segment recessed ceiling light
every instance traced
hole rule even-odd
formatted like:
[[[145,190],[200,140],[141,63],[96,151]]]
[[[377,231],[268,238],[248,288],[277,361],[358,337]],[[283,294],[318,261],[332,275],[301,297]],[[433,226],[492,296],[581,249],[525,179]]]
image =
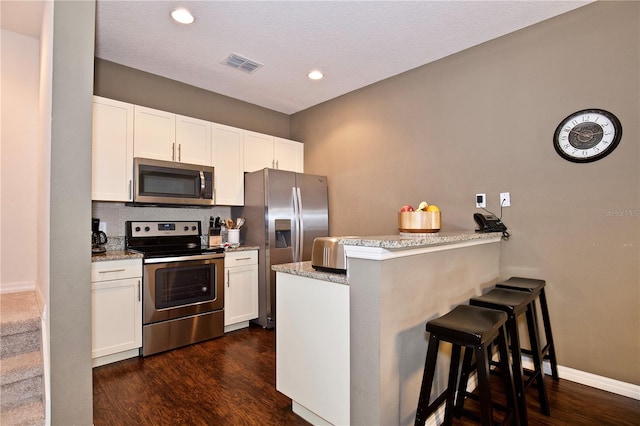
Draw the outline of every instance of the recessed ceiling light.
[[[194,23],[195,19],[191,13],[186,9],[182,8],[178,8],[171,12],[171,15],[174,20],[180,23],[185,24],[189,24]]]
[[[308,75],[308,79],[309,78],[313,80],[319,80],[323,78],[324,76],[322,72],[317,70],[313,70],[315,71],[311,71]]]

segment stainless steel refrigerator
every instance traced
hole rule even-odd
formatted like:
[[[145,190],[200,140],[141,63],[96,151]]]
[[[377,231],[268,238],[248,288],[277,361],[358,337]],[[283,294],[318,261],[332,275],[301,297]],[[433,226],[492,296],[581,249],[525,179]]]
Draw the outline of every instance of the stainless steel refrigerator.
[[[242,214],[247,221],[240,233],[245,245],[259,246],[259,317],[255,322],[266,328],[274,328],[276,319],[275,292],[275,273],[271,269],[272,265],[311,260],[312,243],[316,237],[328,236],[328,190],[326,177],[272,169],[265,169],[245,174],[245,201]]]

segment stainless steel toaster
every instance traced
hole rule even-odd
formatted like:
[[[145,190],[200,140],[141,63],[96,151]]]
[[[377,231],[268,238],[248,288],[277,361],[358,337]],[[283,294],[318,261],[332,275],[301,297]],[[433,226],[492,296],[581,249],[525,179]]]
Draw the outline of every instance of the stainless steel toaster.
[[[324,271],[338,273],[346,273],[346,258],[344,252],[344,246],[338,242],[338,238],[334,237],[320,237],[314,239],[312,250],[311,262],[314,269]]]

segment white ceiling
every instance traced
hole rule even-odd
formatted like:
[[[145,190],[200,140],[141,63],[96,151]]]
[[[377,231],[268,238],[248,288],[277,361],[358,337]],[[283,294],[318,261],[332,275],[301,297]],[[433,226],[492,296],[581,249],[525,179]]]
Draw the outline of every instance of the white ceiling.
[[[357,89],[582,6],[592,1],[541,1],[537,0],[505,1],[149,1],[126,1],[98,0],[96,8],[96,57],[162,76],[287,114],[291,114]],[[220,64],[232,52],[264,64],[256,73],[248,74]],[[15,28],[31,20],[16,18],[16,6],[6,8],[5,3],[43,3],[39,2],[2,0],[2,27],[20,32]],[[197,19],[190,27],[173,22],[168,14],[178,6],[187,7]],[[318,81],[308,80],[307,73],[313,69],[324,71],[325,79]]]

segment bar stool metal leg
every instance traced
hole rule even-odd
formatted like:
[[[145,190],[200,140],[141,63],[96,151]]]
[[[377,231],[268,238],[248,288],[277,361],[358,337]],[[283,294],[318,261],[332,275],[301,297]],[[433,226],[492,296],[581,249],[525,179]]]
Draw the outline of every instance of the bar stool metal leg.
[[[534,366],[534,375],[531,380],[535,379],[542,413],[548,416],[550,415],[548,400],[544,383],[544,372],[542,362],[542,356],[539,344],[540,340],[537,325],[534,315],[535,313],[533,308],[534,304],[532,303],[527,310],[526,316],[529,333],[529,338]],[[525,392],[526,390],[527,386],[525,386]]]
[[[522,425],[528,425],[528,420],[525,396],[524,378],[522,365],[522,361],[518,328],[516,316],[510,313],[507,323],[507,331],[511,347],[512,357],[512,370],[518,408],[520,419]]]
[[[440,339],[435,333],[431,333],[425,362],[425,366],[419,399],[415,422],[415,426],[423,426],[429,414],[427,411],[429,405],[429,401],[434,375]]]
[[[542,288],[539,297],[541,308],[544,328],[545,330],[546,344],[543,352],[547,353],[549,358],[552,372],[552,377],[555,381],[559,381],[557,358],[556,359],[555,347],[553,339],[548,308],[546,296],[544,288]]]

